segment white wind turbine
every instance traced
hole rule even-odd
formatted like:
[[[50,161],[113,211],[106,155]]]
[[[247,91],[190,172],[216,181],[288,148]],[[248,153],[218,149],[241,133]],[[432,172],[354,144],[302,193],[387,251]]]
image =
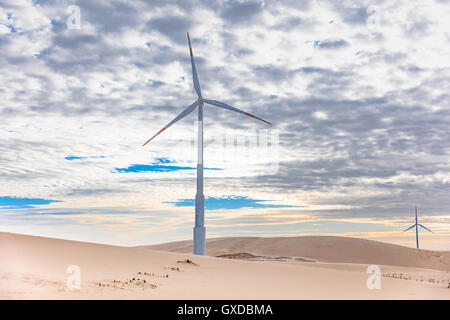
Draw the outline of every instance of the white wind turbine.
[[[418,229],[419,226],[432,233],[434,233],[431,230],[422,225],[418,223],[417,211],[417,207],[415,205],[415,224],[403,231],[402,233],[407,231],[414,227],[415,227],[416,235],[416,246],[418,250],[419,248]]]
[[[203,175],[203,107],[205,103],[211,105],[240,113],[259,120],[271,125],[271,123],[253,115],[219,101],[214,100],[204,99],[202,96],[194,59],[190,39],[188,32],[187,35],[189,45],[192,69],[194,87],[197,93],[198,99],[194,103],[189,106],[151,138],[142,145],[144,146],[166,129],[192,112],[198,107],[198,144],[197,183],[197,192],[195,200],[195,226],[193,232],[193,253],[197,255],[205,255],[205,238],[204,215]]]

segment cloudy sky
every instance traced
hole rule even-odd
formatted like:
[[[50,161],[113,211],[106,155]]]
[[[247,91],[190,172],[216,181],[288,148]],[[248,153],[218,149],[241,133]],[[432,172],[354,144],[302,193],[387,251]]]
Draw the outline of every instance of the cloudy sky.
[[[61,0],[47,1],[1,0],[0,11],[0,231],[132,246],[193,238],[196,150],[195,114],[189,115],[143,148],[143,143],[195,100],[186,32],[190,32],[203,95],[238,107],[272,122],[272,127],[239,114],[209,106],[204,109],[206,225],[208,237],[245,236],[339,235],[361,237],[414,246],[414,234],[400,232],[413,223],[414,204],[419,207],[420,221],[436,234],[421,233],[422,247],[450,250],[450,1],[340,1],[254,0],[250,1],[178,0],[119,1]]]

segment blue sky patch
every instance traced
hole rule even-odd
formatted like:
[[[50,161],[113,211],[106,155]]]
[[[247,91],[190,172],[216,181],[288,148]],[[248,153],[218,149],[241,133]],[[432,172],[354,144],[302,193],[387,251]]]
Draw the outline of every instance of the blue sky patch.
[[[123,173],[138,172],[169,172],[187,170],[196,170],[196,167],[188,166],[184,166],[174,165],[176,161],[165,158],[156,158],[154,162],[148,165],[142,164],[133,164],[126,168],[116,168],[116,172]],[[204,168],[204,170],[221,170],[223,169],[217,168]]]
[[[192,170],[197,168],[185,166],[164,165],[158,164],[145,165],[141,164],[133,164],[126,168],[116,168],[116,171],[121,173],[140,172],[168,172],[184,170]]]
[[[71,160],[82,160],[98,158],[105,158],[105,156],[88,156],[84,157],[80,156],[69,156],[65,157],[65,159],[70,161]]]
[[[54,202],[61,202],[63,201],[56,200],[52,200],[37,198],[19,198],[7,196],[3,196],[5,197],[0,197],[0,209],[24,208],[34,208],[35,205],[47,205]]]
[[[155,163],[161,163],[165,164],[170,163],[175,163],[175,161],[174,160],[170,160],[166,158],[156,158],[155,161]]]
[[[253,199],[245,196],[229,195],[231,196],[213,197],[209,197],[205,199],[205,210],[230,210],[244,208],[278,208],[295,207],[299,206],[286,205],[272,204],[266,203],[273,200],[263,200]],[[177,207],[191,207],[195,206],[195,199],[179,199],[174,202],[165,202],[172,204]]]

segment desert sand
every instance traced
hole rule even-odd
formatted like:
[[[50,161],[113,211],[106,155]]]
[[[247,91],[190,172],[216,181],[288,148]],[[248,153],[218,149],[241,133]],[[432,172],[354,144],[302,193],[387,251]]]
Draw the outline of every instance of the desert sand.
[[[245,259],[230,259],[207,256],[201,257],[186,253],[162,251],[163,245],[156,246],[159,250],[140,247],[135,248],[114,246],[5,233],[0,233],[0,299],[450,299],[448,263],[449,254],[445,252],[417,251],[413,249],[357,239],[318,237],[300,240],[296,238],[275,238],[266,240],[261,238],[239,238],[225,239],[212,239],[208,241],[208,253],[223,254],[247,253],[236,257]],[[367,268],[374,261],[380,261],[381,277],[381,289],[368,290],[366,282],[369,276],[366,272]],[[80,266],[81,275],[80,289],[70,290],[66,281],[73,275],[65,273],[70,265]],[[350,247],[339,248],[340,252],[336,252],[335,241],[341,241]],[[182,243],[166,244],[170,250],[182,248]],[[309,243],[311,247],[308,253],[304,247]],[[189,244],[184,243],[184,250],[189,250]],[[266,242],[262,247],[257,243],[262,241]],[[292,247],[285,247],[290,240]]]

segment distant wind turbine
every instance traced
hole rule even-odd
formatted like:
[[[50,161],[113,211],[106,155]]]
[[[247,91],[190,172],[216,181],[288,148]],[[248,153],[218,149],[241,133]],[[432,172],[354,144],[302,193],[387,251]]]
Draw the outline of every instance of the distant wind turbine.
[[[418,229],[419,226],[432,233],[434,233],[431,230],[422,225],[418,223],[417,210],[417,206],[415,206],[415,224],[403,231],[402,233],[407,231],[414,227],[416,228],[416,246],[418,250],[419,248]]]
[[[204,215],[203,175],[203,109],[204,103],[240,113],[264,122],[268,124],[272,124],[270,122],[219,101],[204,99],[202,96],[198,77],[194,60],[189,34],[187,32],[190,53],[194,87],[199,98],[159,131],[151,138],[142,145],[144,146],[157,136],[176,122],[180,120],[192,112],[198,107],[198,152],[197,175],[197,193],[195,199],[195,226],[193,232],[193,253],[197,255],[205,255],[205,238]]]

